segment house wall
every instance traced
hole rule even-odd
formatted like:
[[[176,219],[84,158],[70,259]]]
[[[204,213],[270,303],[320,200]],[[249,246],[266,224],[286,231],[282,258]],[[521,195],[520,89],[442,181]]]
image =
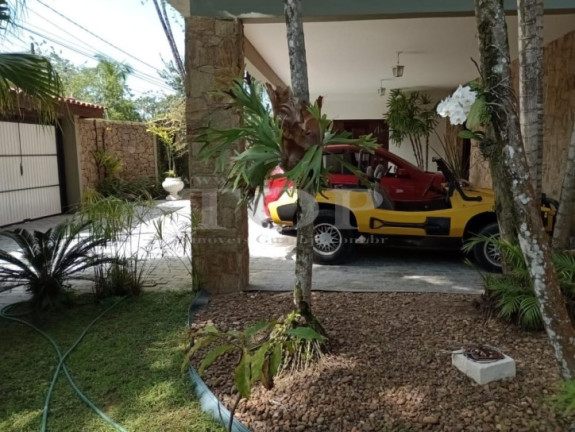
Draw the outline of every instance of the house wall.
[[[104,149],[112,155],[122,160],[123,167],[119,177],[130,180],[142,177],[157,177],[155,141],[155,137],[146,131],[147,125],[142,123],[110,121],[98,119],[80,119],[77,123],[78,151],[80,164],[81,189],[95,187],[99,180],[103,178],[103,173],[99,172],[93,154],[97,149]]]
[[[558,200],[565,171],[564,162],[566,158],[568,144],[575,119],[575,32],[571,32],[547,45],[544,50],[543,74],[544,96],[544,138],[543,177],[542,190],[549,196]],[[487,161],[483,159],[477,146],[475,144],[472,149],[472,159],[470,181],[480,186],[491,187],[492,183]],[[518,92],[518,63],[516,59],[512,64],[512,72],[516,92]]]

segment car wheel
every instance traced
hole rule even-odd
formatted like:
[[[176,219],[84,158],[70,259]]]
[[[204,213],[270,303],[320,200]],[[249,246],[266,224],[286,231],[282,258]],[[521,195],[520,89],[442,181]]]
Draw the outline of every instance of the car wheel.
[[[494,244],[490,242],[483,242],[476,245],[473,249],[473,255],[476,262],[484,269],[491,272],[502,272],[502,266],[500,249]],[[482,236],[499,238],[499,227],[497,222],[485,226],[477,233]]]
[[[328,210],[321,210],[316,218],[314,222],[313,245],[314,262],[322,264],[336,264],[345,260],[353,250],[355,246],[355,231],[342,229],[335,224],[335,212]]]

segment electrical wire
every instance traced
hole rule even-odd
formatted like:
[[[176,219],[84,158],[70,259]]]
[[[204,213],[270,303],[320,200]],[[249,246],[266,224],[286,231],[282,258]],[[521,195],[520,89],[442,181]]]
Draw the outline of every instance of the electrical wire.
[[[99,54],[109,58],[109,56],[101,52],[96,51],[95,53],[86,51],[80,47],[71,43],[60,40],[54,35],[50,36],[50,34],[40,33],[34,26],[28,27],[18,24],[14,24],[19,28],[58,45],[75,53],[91,59],[93,59]],[[160,79],[148,74],[132,68],[133,70],[132,75],[143,81],[166,90],[173,90],[164,83]],[[43,28],[42,31],[47,32]]]
[[[88,33],[110,46],[128,56],[145,65],[154,69],[154,67],[126,51],[107,41],[98,35],[79,24],[64,15],[52,7],[48,5],[41,0],[38,0],[38,3],[49,9],[61,17]]]

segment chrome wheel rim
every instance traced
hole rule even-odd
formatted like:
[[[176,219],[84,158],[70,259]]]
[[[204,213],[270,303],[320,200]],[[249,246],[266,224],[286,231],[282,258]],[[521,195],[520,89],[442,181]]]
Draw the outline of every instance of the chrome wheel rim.
[[[326,223],[320,223],[314,227],[314,249],[316,253],[322,256],[330,256],[335,254],[341,249],[343,242],[343,237],[340,231],[333,225]]]
[[[492,265],[499,268],[502,267],[501,258],[501,253],[499,247],[490,241],[485,241],[483,248],[483,253],[488,262]]]

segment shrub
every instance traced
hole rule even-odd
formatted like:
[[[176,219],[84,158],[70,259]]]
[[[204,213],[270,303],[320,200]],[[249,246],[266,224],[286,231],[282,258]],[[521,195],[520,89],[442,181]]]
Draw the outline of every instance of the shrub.
[[[115,261],[101,254],[101,247],[106,244],[107,239],[103,236],[88,232],[91,223],[78,223],[64,222],[44,232],[38,231],[30,232],[24,229],[17,229],[13,231],[1,231],[0,235],[14,241],[20,249],[19,254],[12,254],[7,251],[0,250],[0,286],[7,288],[19,286],[24,286],[32,295],[32,304],[36,310],[46,309],[57,306],[65,300],[68,289],[68,281],[75,279],[91,279],[84,271],[96,266]]]
[[[101,265],[96,268],[96,279],[94,287],[94,294],[97,301],[107,297],[116,296],[135,296],[141,293],[144,283],[144,269],[137,257],[133,259],[119,259],[108,265]]]
[[[516,323],[522,328],[530,330],[539,330],[544,328],[538,301],[533,288],[528,270],[525,264],[521,250],[519,246],[494,237],[477,236],[465,245],[465,250],[470,250],[479,242],[490,242],[497,246],[501,252],[502,257],[511,269],[507,274],[487,274],[483,276],[485,288],[485,293],[483,297],[483,308],[490,313],[494,312],[504,319]],[[567,252],[554,252],[553,261],[571,319],[575,319],[575,257]]]
[[[160,184],[154,178],[142,177],[132,180],[126,180],[114,177],[109,177],[100,181],[96,187],[96,191],[104,197],[115,197],[122,200],[131,201],[153,200],[162,198],[165,194]]]

